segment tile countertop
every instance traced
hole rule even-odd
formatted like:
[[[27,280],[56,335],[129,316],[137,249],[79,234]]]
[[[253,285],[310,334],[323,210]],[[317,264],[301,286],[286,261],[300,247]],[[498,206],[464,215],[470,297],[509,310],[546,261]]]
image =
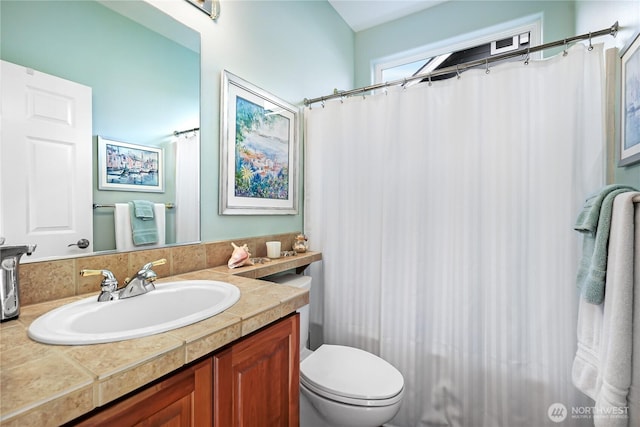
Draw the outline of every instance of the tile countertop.
[[[224,281],[236,285],[241,291],[240,301],[220,314],[191,325],[152,336],[111,343],[80,346],[62,346],[41,344],[28,338],[27,329],[31,322],[51,309],[87,296],[80,296],[22,307],[20,318],[0,324],[0,423],[3,427],[16,426],[45,426],[65,423],[108,403],[293,312],[309,302],[308,291],[255,279],[291,269],[303,270],[306,265],[321,259],[321,254],[316,251],[231,270],[224,266],[182,274],[157,281],[202,279]]]

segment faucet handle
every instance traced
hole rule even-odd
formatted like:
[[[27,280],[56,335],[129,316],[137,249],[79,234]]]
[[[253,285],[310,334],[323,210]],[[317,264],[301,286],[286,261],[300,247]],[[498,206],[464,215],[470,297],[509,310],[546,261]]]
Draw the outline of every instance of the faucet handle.
[[[112,272],[108,270],[92,269],[84,269],[80,270],[80,275],[83,276],[87,276],[102,275],[107,278],[112,278],[114,277]]]
[[[85,276],[89,276],[100,275],[104,276],[101,286],[103,291],[114,291],[117,289],[118,285],[117,281],[115,277],[111,271],[107,270],[82,269],[79,274],[84,277]]]
[[[142,267],[142,270],[147,270],[155,266],[162,265],[166,264],[167,260],[164,258],[158,260],[150,262],[146,264]]]

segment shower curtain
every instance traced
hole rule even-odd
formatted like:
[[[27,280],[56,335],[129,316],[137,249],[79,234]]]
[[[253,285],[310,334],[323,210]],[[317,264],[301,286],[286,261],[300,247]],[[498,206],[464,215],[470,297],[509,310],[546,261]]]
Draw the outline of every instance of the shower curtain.
[[[315,283],[311,295],[311,331],[321,329],[324,343],[351,345],[376,353],[399,369],[406,380],[403,405],[390,426],[424,426],[505,427],[554,425],[563,414],[565,425],[591,425],[583,411],[594,404],[571,385],[571,369],[576,343],[577,294],[574,280],[581,242],[571,227],[586,195],[603,185],[603,57],[601,45],[590,51],[578,44],[566,54],[538,61],[511,63],[463,73],[459,78],[331,102],[305,109],[305,227],[312,249],[323,251],[323,262],[310,268]]]
[[[191,242],[200,240],[200,180],[199,176],[200,164],[200,157],[199,130],[176,136],[176,242]]]

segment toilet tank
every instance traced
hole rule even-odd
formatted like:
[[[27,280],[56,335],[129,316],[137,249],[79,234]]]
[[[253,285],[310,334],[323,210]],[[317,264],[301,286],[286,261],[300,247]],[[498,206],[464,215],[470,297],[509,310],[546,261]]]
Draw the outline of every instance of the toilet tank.
[[[276,283],[308,290],[310,290],[312,278],[308,276],[292,274],[287,274],[283,275],[270,277],[268,280]],[[308,348],[309,328],[309,306],[308,304],[296,310],[300,315],[300,352],[302,353],[305,348]]]

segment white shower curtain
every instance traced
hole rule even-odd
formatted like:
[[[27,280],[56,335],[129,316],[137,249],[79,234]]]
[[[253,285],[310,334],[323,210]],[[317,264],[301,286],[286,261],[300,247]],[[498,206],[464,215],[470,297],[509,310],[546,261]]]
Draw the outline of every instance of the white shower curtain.
[[[200,240],[200,180],[199,176],[200,166],[200,155],[199,130],[176,136],[176,242],[191,242]]]
[[[503,427],[556,425],[547,413],[562,404],[566,408],[564,425],[591,425],[583,410],[593,403],[578,392],[571,383],[571,367],[575,351],[577,299],[575,276],[580,244],[572,225],[586,195],[603,184],[603,57],[601,45],[590,51],[578,44],[566,55],[527,64],[513,63],[463,73],[461,77],[365,97],[361,96],[306,108],[305,187],[305,227],[312,249],[323,251],[323,262],[310,268],[315,282],[311,295],[312,330],[323,329],[324,342],[356,346],[380,355],[403,372],[406,390],[403,404],[391,426],[426,426]]]

